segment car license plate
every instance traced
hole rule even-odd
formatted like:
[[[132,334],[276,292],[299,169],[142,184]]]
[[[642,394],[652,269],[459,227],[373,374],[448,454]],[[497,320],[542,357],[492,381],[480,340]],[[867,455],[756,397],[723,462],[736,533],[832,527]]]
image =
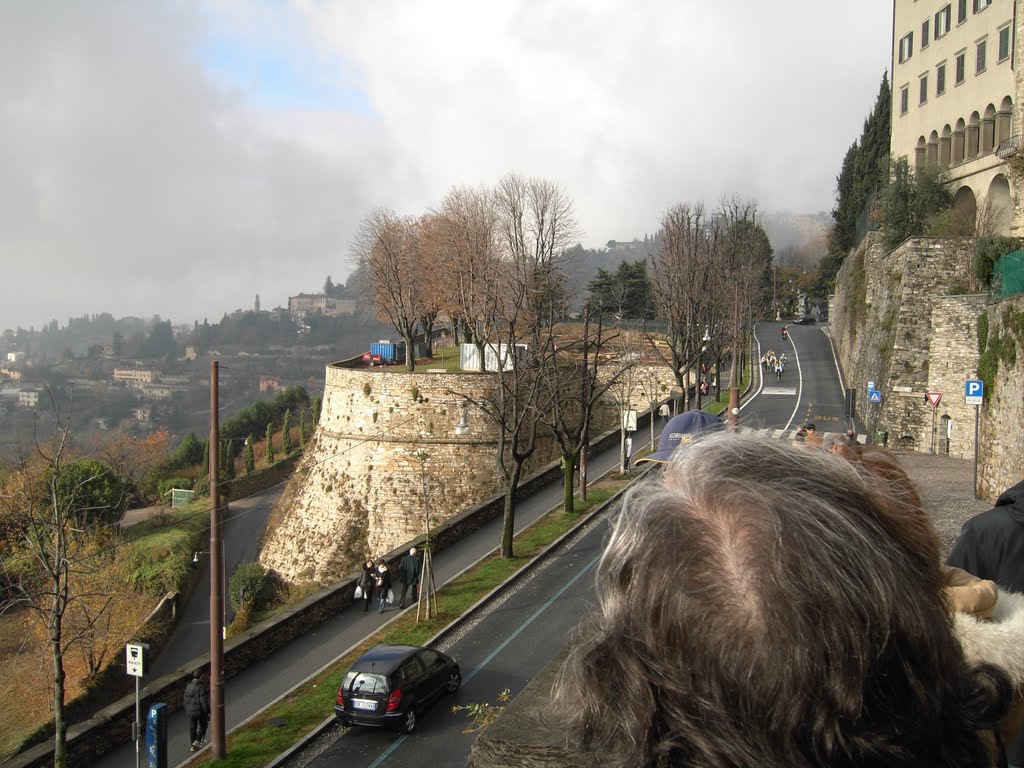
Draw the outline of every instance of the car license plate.
[[[353,699],[352,702],[353,708],[357,709],[366,710],[374,710],[376,707],[376,702],[369,700]]]

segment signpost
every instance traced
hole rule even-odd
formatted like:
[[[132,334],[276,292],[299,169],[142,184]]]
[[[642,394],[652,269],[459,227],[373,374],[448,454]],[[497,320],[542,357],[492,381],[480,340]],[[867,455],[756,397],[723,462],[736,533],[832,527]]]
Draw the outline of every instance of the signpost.
[[[936,439],[935,435],[936,431],[937,407],[942,398],[942,393],[929,391],[925,395],[926,401],[930,403],[933,409],[932,416],[931,443],[931,453],[934,454],[935,450]]]
[[[984,384],[982,380],[967,380],[965,383],[965,403],[969,405],[974,405],[975,413],[974,465],[974,493],[976,499],[977,497],[977,484],[979,449],[979,442],[980,406],[983,402],[984,394]]]
[[[136,749],[136,768],[141,767],[141,745],[142,739],[140,701],[140,682],[146,671],[146,653],[148,649],[148,645],[140,643],[128,643],[126,647],[126,670],[128,675],[135,677],[135,720],[133,724],[133,737]]]

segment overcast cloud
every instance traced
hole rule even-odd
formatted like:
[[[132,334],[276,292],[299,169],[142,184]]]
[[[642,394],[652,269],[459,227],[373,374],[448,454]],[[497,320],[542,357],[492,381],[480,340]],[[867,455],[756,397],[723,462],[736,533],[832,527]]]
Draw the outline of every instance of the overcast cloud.
[[[0,3],[0,329],[101,312],[190,322],[251,305],[258,292],[263,309],[286,304],[288,294],[319,290],[328,274],[341,283],[349,270],[349,244],[358,221],[375,205],[417,214],[436,204],[452,185],[491,183],[510,170],[557,180],[573,196],[588,248],[654,231],[665,207],[684,200],[715,204],[725,195],[753,197],[763,210],[829,211],[844,149],[859,135],[889,61],[891,3],[886,0],[632,0],[291,2],[75,1]]]

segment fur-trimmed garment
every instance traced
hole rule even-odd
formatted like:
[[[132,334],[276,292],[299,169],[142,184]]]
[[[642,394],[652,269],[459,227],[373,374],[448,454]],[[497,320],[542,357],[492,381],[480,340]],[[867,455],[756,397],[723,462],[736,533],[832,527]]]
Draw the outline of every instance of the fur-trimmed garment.
[[[989,662],[1003,669],[1010,678],[1015,690],[1015,694],[1011,708],[1000,729],[1005,744],[1009,745],[1024,725],[1024,595],[998,590],[997,600],[988,620],[958,611],[954,615],[955,630],[962,643],[968,662]]]

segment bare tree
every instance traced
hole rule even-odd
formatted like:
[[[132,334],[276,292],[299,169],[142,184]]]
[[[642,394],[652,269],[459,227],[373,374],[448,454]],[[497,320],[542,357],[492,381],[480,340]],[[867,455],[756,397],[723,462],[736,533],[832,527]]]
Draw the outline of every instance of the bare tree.
[[[50,396],[58,431],[55,439],[47,444],[35,443],[35,461],[23,459],[18,470],[19,481],[8,485],[4,493],[4,505],[17,509],[24,526],[22,548],[0,558],[9,597],[0,604],[0,613],[24,605],[45,631],[52,661],[55,740],[54,765],[63,768],[67,763],[65,704],[66,690],[65,656],[82,639],[95,641],[114,600],[108,583],[91,577],[97,569],[94,536],[105,508],[98,508],[89,487],[101,478],[74,472],[75,463],[70,460],[70,402],[64,414]]]
[[[676,204],[665,213],[652,256],[653,272],[659,277],[651,285],[656,317],[666,324],[667,345],[658,345],[654,336],[649,336],[651,346],[674,372],[678,384],[684,392],[685,409],[689,409],[689,399],[691,368],[699,356],[707,333],[715,324],[718,309],[714,289],[716,281],[715,239],[716,231],[707,219],[702,205]]]
[[[500,180],[495,194],[500,250],[495,275],[497,288],[492,306],[481,322],[484,338],[493,346],[497,360],[496,385],[493,397],[475,402],[497,427],[499,439],[496,460],[505,493],[501,550],[503,558],[512,557],[515,514],[515,495],[527,460],[534,454],[537,444],[545,369],[554,353],[553,325],[565,312],[564,278],[559,263],[567,245],[573,242],[578,230],[571,198],[557,185],[544,179],[527,179],[511,173]]]
[[[731,349],[730,386],[738,387],[740,379],[740,365],[754,321],[763,317],[771,297],[772,249],[766,234],[758,221],[756,202],[733,199],[722,202],[718,217],[721,227],[721,259],[725,269],[725,281],[719,293],[721,306],[730,308],[724,324]]]
[[[379,319],[392,324],[406,345],[406,367],[412,372],[415,368],[415,343],[417,324],[424,313],[423,278],[423,261],[418,222],[411,217],[400,217],[390,210],[377,207],[360,223],[352,248],[355,260],[365,266],[371,283],[370,293]]]
[[[436,273],[441,282],[439,288],[442,305],[457,327],[461,327],[465,340],[475,345],[478,352],[480,371],[484,370],[487,319],[493,316],[497,298],[499,253],[498,232],[498,215],[494,191],[484,188],[454,187],[447,193],[437,213],[437,227],[433,231],[437,240],[435,244],[438,266]]]
[[[622,368],[603,382],[599,382],[598,373],[603,349],[616,339],[618,334],[607,335],[599,317],[586,308],[583,317],[582,333],[568,345],[553,347],[554,356],[551,364],[543,367],[540,372],[544,378],[543,395],[539,408],[541,421],[549,428],[560,449],[563,471],[564,510],[570,513],[574,511],[574,492],[576,467],[578,459],[581,474],[585,471],[586,451],[595,408],[599,402],[618,381],[626,369]]]

